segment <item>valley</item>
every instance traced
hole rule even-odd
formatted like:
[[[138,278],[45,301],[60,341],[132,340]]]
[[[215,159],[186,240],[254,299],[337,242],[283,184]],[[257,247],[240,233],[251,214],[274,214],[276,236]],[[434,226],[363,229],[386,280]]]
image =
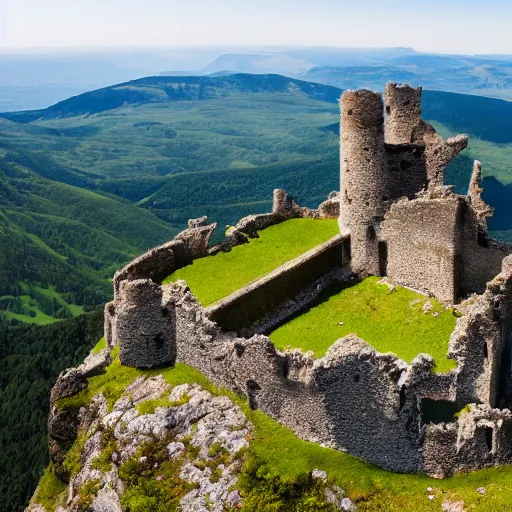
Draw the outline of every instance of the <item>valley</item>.
[[[273,188],[285,188],[305,206],[317,204],[337,187],[339,158],[337,100],[341,91],[335,88],[274,75],[238,75],[223,77],[150,77],[73,97],[45,110],[0,114],[0,236],[4,241],[0,250],[0,272],[4,284],[0,292],[0,310],[8,311],[11,319],[42,323],[99,305],[110,298],[108,280],[124,263],[148,248],[167,241],[185,227],[188,219],[205,214],[222,226],[233,224],[243,215],[268,211]],[[450,167],[447,180],[462,191],[466,188],[474,158],[484,161],[485,199],[497,209],[490,225],[498,237],[510,240],[512,225],[506,206],[511,196],[512,170],[512,104],[499,100],[431,91],[424,92],[424,114],[444,136],[457,132],[470,133],[470,146]],[[42,297],[36,288],[48,290],[52,285],[58,306]]]

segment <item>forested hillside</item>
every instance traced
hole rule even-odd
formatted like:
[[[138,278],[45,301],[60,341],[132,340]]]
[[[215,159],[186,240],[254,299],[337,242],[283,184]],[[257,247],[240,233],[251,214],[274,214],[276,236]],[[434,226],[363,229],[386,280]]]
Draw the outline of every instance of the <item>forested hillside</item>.
[[[80,363],[102,335],[103,327],[103,313],[99,311],[46,326],[22,325],[15,327],[7,325],[0,315],[0,509],[4,512],[13,512],[23,510],[25,504],[30,497],[48,460],[46,425],[49,408],[49,394],[58,374],[64,369]]]
[[[218,77],[150,77],[102,89],[65,100],[45,110],[0,115],[0,245],[0,310],[8,311],[10,319],[43,323],[70,316],[109,299],[111,289],[108,280],[121,265],[145,250],[171,238],[186,225],[187,219],[207,214],[222,227],[245,215],[269,210],[272,190],[277,187],[287,188],[302,204],[314,206],[338,186],[338,101],[340,89],[274,75],[235,75]],[[428,91],[424,95],[424,118],[435,121],[442,133],[467,132],[472,137],[469,151],[452,168],[450,179],[463,190],[471,169],[470,157],[483,160],[485,176],[498,178],[487,198],[497,203],[499,218],[490,225],[506,238],[512,225],[501,206],[510,189],[504,186],[512,181],[512,104],[502,100]]]

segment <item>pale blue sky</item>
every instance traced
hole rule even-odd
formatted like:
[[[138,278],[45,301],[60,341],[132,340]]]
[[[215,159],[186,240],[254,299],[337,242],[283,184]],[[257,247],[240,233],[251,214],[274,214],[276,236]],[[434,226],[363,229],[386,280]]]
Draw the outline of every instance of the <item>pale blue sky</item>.
[[[420,51],[471,53],[512,53],[512,0],[424,0],[423,4],[416,0],[256,0],[252,1],[242,0],[0,0],[0,47],[41,47],[155,45],[320,45],[361,47],[408,46]]]

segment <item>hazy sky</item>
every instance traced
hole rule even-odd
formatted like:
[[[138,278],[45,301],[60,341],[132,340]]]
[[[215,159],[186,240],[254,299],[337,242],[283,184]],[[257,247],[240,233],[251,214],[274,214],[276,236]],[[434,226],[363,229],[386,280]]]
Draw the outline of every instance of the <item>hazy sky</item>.
[[[11,47],[165,45],[317,45],[370,47],[385,46],[409,46],[421,51],[472,53],[512,53],[512,0],[363,0],[164,0],[0,0],[0,47]]]

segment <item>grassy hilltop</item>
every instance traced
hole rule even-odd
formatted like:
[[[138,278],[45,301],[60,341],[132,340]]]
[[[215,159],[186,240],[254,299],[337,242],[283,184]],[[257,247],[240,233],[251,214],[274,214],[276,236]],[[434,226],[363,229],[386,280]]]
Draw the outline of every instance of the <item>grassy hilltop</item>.
[[[45,111],[0,115],[0,308],[12,319],[42,324],[65,318],[98,305],[111,298],[111,276],[122,265],[147,249],[168,240],[185,227],[188,218],[208,214],[222,226],[235,223],[242,215],[270,211],[273,188],[286,188],[302,205],[315,206],[339,186],[338,89],[274,76],[205,78],[160,77],[143,79],[72,98]],[[0,446],[6,446],[3,468],[13,467],[9,478],[0,477],[3,508],[8,512],[21,509],[47,457],[43,432],[48,407],[43,396],[60,370],[83,359],[84,346],[91,346],[91,331],[80,317],[55,325],[0,329],[0,360],[5,378],[0,382]],[[471,171],[471,157],[483,160],[487,199],[496,206],[497,218],[490,224],[495,233],[512,239],[512,220],[509,207],[512,193],[512,104],[498,100],[426,91],[424,95],[424,118],[437,121],[436,127],[446,134],[459,131],[470,133],[470,148],[449,168],[449,179],[463,191]],[[407,488],[411,481],[396,480],[391,488]],[[36,382],[28,390],[21,383]],[[99,319],[93,329],[102,329]],[[418,486],[411,499],[420,495]]]

